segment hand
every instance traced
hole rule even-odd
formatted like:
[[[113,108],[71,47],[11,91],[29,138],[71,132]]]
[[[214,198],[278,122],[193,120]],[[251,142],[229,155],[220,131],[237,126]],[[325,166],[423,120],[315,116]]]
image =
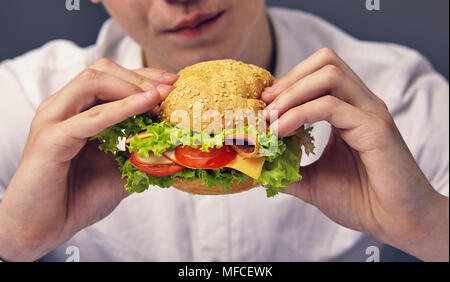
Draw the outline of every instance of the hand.
[[[263,94],[262,99],[271,104],[266,109],[279,111],[278,133],[281,137],[296,130],[306,123],[313,123],[324,120],[329,122],[333,129],[327,147],[318,161],[300,170],[304,179],[287,187],[286,192],[295,196],[315,206],[331,219],[343,226],[370,234],[384,242],[425,260],[448,260],[449,253],[448,242],[449,234],[448,199],[435,191],[419,168],[397,128],[384,102],[371,92],[351,69],[331,49],[321,49],[296,67]]]
[[[158,105],[169,93],[173,88],[172,84],[178,79],[176,75],[153,69],[128,70],[106,59],[101,59],[82,72],[62,89],[44,101],[39,107],[31,125],[30,133],[17,169],[0,204],[0,256],[7,260],[34,260],[44,255],[70,238],[78,231],[100,220],[109,214],[127,194],[118,167],[111,154],[100,152],[94,142],[87,142],[88,138],[113,125],[131,116],[158,109]]]

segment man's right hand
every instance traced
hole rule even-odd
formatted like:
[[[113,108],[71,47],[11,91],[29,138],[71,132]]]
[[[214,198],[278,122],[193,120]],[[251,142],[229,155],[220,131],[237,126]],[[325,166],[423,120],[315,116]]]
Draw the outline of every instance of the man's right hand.
[[[113,125],[135,115],[158,110],[158,104],[165,99],[173,88],[172,84],[178,79],[177,75],[154,69],[128,70],[107,59],[100,59],[83,71],[58,92],[48,98],[40,105],[32,122],[28,138],[19,164],[0,205],[0,256],[7,260],[16,261],[31,261],[39,258],[69,239],[78,231],[100,220],[112,212],[122,199],[128,195],[116,163],[111,155],[99,151],[93,142],[88,142],[88,138]]]

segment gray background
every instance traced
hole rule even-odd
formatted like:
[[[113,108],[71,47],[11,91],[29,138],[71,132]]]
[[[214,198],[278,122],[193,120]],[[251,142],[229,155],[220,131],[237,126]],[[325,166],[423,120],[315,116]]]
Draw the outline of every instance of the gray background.
[[[267,0],[269,5],[285,6],[300,9],[314,13],[326,19],[360,39],[393,42],[408,46],[418,50],[428,58],[439,72],[449,77],[449,0],[381,0],[381,11],[367,11],[365,7],[365,0]],[[87,0],[81,0],[81,10],[70,12],[65,9],[65,0],[1,0],[0,9],[0,61],[19,55],[26,51],[40,46],[50,40],[58,38],[70,39],[83,47],[94,43],[99,29],[104,20],[108,17],[101,5],[93,5]]]

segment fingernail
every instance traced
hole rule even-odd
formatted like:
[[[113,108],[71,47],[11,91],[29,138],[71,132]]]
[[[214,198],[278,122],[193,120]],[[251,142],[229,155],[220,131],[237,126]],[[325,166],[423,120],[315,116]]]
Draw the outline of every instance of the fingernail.
[[[173,86],[164,84],[159,84],[156,89],[160,94],[161,97],[165,99],[168,95],[174,88]]]
[[[264,92],[267,95],[269,95],[273,93],[277,90],[278,86],[278,84],[275,84],[270,87],[265,89]]]
[[[171,81],[177,80],[178,79],[178,75],[172,73],[166,72],[164,72],[162,76],[165,79]]]
[[[160,94],[172,91],[174,88],[173,86],[165,84],[159,84],[156,89],[157,89]]]

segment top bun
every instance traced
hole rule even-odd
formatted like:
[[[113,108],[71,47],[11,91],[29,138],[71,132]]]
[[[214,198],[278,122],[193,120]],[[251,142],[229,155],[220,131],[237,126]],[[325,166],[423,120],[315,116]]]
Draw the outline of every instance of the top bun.
[[[201,108],[201,114],[214,109],[220,114],[222,121],[222,128],[225,128],[225,111],[230,111],[257,112],[264,109],[267,105],[260,99],[263,91],[274,84],[275,78],[266,70],[257,66],[229,59],[203,62],[185,68],[178,73],[179,78],[175,84],[175,88],[168,96],[161,106],[160,119],[165,120],[170,124],[192,129],[194,124],[194,119],[201,119],[194,115],[194,104]],[[190,124],[180,124],[180,120],[176,120],[170,121],[172,113],[178,110],[183,110],[187,112],[190,118]],[[201,124],[201,130],[205,130],[209,124],[209,120],[203,120]]]

